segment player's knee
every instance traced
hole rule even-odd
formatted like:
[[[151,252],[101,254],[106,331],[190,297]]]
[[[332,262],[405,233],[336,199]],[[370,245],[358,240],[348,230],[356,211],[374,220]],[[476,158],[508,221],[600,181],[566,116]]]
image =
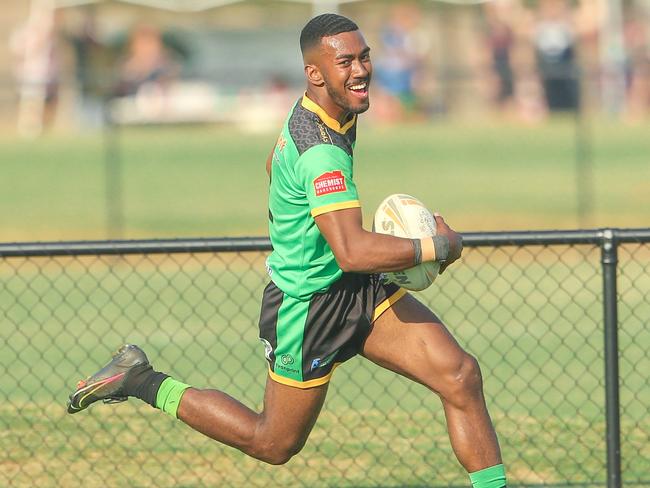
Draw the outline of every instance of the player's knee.
[[[467,353],[463,353],[451,366],[444,378],[439,393],[443,398],[453,403],[461,405],[465,403],[469,398],[473,398],[482,393],[482,378],[480,368],[478,362],[475,357]]]

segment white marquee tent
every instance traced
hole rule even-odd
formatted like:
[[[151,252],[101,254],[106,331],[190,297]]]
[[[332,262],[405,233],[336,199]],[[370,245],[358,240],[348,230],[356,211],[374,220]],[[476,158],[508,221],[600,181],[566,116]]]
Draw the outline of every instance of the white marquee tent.
[[[177,12],[200,12],[252,0],[31,0],[29,14],[24,33],[26,38],[33,42],[24,42],[25,47],[23,52],[24,66],[23,80],[20,89],[20,104],[18,118],[18,131],[25,135],[39,135],[42,129],[41,115],[45,97],[45,85],[38,81],[45,79],[48,59],[47,38],[52,34],[54,13],[58,9],[98,3],[111,2],[129,4]],[[619,108],[624,96],[625,85],[624,70],[624,50],[622,30],[622,0],[599,0],[605,7],[606,28],[601,40],[601,51],[602,63],[608,76],[604,97],[605,106],[614,111]],[[348,4],[367,0],[283,0],[287,2],[311,4],[314,15],[324,12],[337,12],[341,4]],[[504,1],[508,0],[431,0],[458,5],[468,5]]]
[[[248,0],[53,0],[58,7],[66,7],[108,1],[127,3],[179,12],[196,12],[203,11],[228,5],[243,2]],[[327,12],[334,12],[338,10],[339,5],[358,2],[367,0],[283,0],[289,2],[312,4],[314,13]],[[495,0],[432,0],[436,1],[454,4],[465,5],[486,3]]]

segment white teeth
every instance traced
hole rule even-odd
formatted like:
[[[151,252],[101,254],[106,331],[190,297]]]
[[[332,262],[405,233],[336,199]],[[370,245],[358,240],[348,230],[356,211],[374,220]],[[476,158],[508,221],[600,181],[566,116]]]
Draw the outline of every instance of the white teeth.
[[[357,84],[359,85],[354,85],[350,86],[350,89],[355,90],[361,90],[366,88],[367,84],[367,83],[363,82],[365,83]]]

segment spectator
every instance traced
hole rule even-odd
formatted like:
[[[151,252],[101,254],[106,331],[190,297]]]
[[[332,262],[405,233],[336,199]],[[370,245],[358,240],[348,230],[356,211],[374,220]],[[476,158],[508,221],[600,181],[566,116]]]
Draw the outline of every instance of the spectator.
[[[515,41],[515,34],[506,16],[507,12],[504,8],[511,9],[512,5],[501,3],[488,3],[485,7],[486,31],[485,35],[490,67],[491,71],[495,78],[495,82],[490,96],[495,106],[500,109],[505,109],[513,104],[515,91],[514,74],[511,62],[512,52]]]
[[[384,93],[389,96],[389,100],[379,99],[387,106],[392,107],[392,111],[396,112],[393,118],[400,118],[415,111],[417,107],[417,98],[414,86],[422,50],[426,48],[418,37],[417,32],[417,24],[419,17],[417,7],[410,4],[401,4],[393,9],[390,20],[383,28],[381,32],[381,53],[375,61],[375,78]]]
[[[650,37],[648,33],[648,24],[647,13],[638,8],[630,11],[624,27],[625,44],[627,57],[626,75],[627,95],[627,105],[626,110],[628,118],[632,120],[644,119],[650,107]]]
[[[548,109],[552,112],[577,110],[579,105],[579,92],[576,38],[571,16],[565,0],[540,0],[537,20],[534,30],[533,37],[537,66],[541,80]]]
[[[96,22],[96,13],[93,6],[87,6],[81,20],[68,35],[68,40],[71,45],[74,54],[77,96],[77,108],[82,128],[93,128],[100,127],[103,122],[103,99],[111,89],[105,81],[110,63],[107,46],[103,45],[98,36]]]
[[[52,9],[32,9],[26,23],[14,31],[10,38],[10,48],[15,58],[15,74],[19,84],[20,102],[18,120],[18,130],[21,135],[32,137],[40,135],[45,127],[50,126],[55,119],[58,101],[60,78],[60,57],[56,27],[59,20],[57,12]]]
[[[119,76],[120,76],[116,95],[121,96],[135,95],[141,86],[147,84],[152,84],[163,86],[178,75],[179,68],[164,45],[160,33],[155,27],[147,25],[140,25],[133,31],[129,43],[127,56],[120,69]]]

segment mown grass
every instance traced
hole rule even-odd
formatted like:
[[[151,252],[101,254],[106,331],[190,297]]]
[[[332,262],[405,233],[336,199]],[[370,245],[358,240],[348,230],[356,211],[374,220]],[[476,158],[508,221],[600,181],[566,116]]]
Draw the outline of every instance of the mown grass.
[[[247,253],[222,255],[5,259],[1,268],[0,389],[0,486],[76,486],[82,482],[87,486],[264,486],[401,487],[466,485],[466,477],[450,449],[440,402],[428,391],[356,357],[336,371],[324,411],[304,452],[284,468],[268,467],[210,441],[138,402],[114,406],[98,405],[73,417],[64,414],[65,399],[77,379],[99,367],[122,341],[142,344],[156,366],[196,386],[221,388],[251,406],[260,407],[266,367],[255,326],[264,278],[262,254]],[[488,402],[500,436],[512,486],[533,484],[597,486],[605,482],[605,449],[602,308],[598,250],[589,246],[548,248],[468,249],[462,266],[453,267],[420,297],[442,317],[459,341],[481,360]],[[650,455],[647,376],[650,360],[646,346],[650,337],[645,319],[650,313],[648,299],[647,246],[624,246],[621,252],[620,313],[621,386],[624,475],[627,482],[647,482]]]
[[[403,487],[466,485],[466,476],[458,466],[449,447],[443,420],[435,401],[415,410],[395,409],[385,412],[355,408],[326,408],[304,451],[283,468],[267,466],[249,459],[232,449],[224,448],[145,406],[125,405],[96,407],[85,413],[83,420],[65,414],[60,404],[4,405],[0,410],[2,417],[14,427],[2,436],[1,448],[8,449],[0,470],[3,486],[32,487],[76,486],[80,484],[93,487],[264,486]],[[569,425],[552,417],[536,419],[530,416],[507,416],[494,415],[506,455],[516,449],[520,456],[507,464],[512,485],[527,484],[565,485],[570,480],[583,486],[599,486],[604,480],[604,458],[587,454],[603,447],[604,423],[576,417]],[[631,437],[630,447],[647,456],[648,448],[644,435],[650,425],[622,425]],[[625,475],[641,481],[647,475],[646,466],[633,465]],[[540,444],[558,443],[540,455]]]
[[[399,487],[467,485],[466,477],[452,456],[438,400],[428,391],[356,358],[338,369],[325,408],[304,452],[283,469],[264,466],[229,448],[223,448],[162,415],[136,403],[96,407],[75,417],[64,414],[65,398],[77,379],[97,368],[121,342],[142,343],[158,367],[197,386],[222,388],[252,406],[260,406],[266,367],[255,328],[264,278],[263,255],[224,255],[12,259],[0,262],[0,486],[266,486]],[[539,484],[601,486],[605,480],[604,381],[601,282],[598,251],[589,247],[468,250],[463,261],[421,296],[445,321],[464,346],[479,357],[484,372],[486,394],[500,437],[512,487]],[[360,126],[355,171],[367,221],[373,209],[388,193],[410,192],[438,211],[459,231],[578,227],[575,173],[575,136],[571,120],[557,120],[542,126],[455,123],[385,128]],[[243,134],[221,128],[125,129],[119,135],[125,217],[124,238],[157,237],[260,235],[266,234],[266,178],[262,166],[277,134]],[[103,143],[101,136],[53,134],[33,142],[0,139],[3,175],[0,179],[0,241],[106,238]],[[623,460],[625,484],[647,483],[650,470],[649,369],[648,246],[625,246],[620,253],[619,299]],[[650,142],[646,126],[628,127],[603,121],[592,124],[594,209],[587,226],[649,226]]]
[[[355,160],[355,174],[367,221],[374,209],[387,194],[401,192],[413,194],[444,215],[459,230],[484,230],[574,228],[578,226],[647,226],[650,203],[650,142],[647,125],[627,126],[605,121],[594,121],[591,126],[592,182],[594,205],[590,219],[578,221],[575,128],[571,119],[557,119],[545,124],[532,126],[497,123],[453,123],[383,127],[360,125]],[[195,127],[120,129],[117,139],[123,178],[124,238],[200,236],[265,235],[267,180],[263,164],[278,134],[244,134],[227,128]],[[0,183],[1,241],[91,239],[106,237],[105,141],[99,134],[52,134],[35,141],[19,141],[0,137],[0,156],[3,172]]]

